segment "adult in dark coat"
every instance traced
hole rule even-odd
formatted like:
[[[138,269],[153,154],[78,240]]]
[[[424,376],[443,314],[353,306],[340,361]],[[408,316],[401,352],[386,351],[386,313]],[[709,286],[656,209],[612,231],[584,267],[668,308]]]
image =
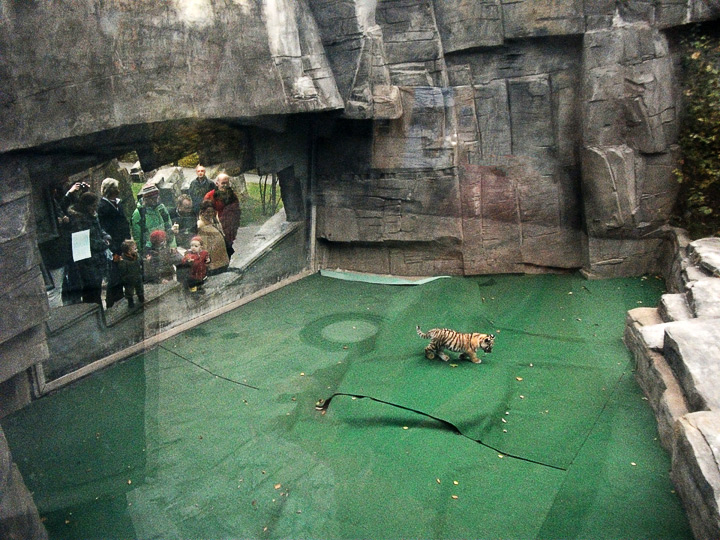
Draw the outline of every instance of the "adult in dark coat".
[[[97,217],[97,210],[99,199],[97,195],[88,191],[81,195],[78,202],[70,207],[68,211],[70,222],[70,229],[73,233],[89,229],[90,257],[76,262],[80,278],[81,293],[82,303],[95,303],[102,305],[101,299],[102,281],[105,275],[107,264],[107,257],[106,252],[110,243],[110,237],[102,228]]]
[[[122,243],[126,240],[131,238],[129,222],[120,204],[119,193],[119,181],[107,177],[101,184],[101,192],[102,198],[99,203],[97,212],[99,221],[102,228],[111,238],[109,247],[113,255],[113,260],[108,266],[107,288],[106,295],[106,307],[110,308],[123,297],[123,286],[118,271],[118,263],[122,256]]]
[[[206,169],[201,165],[197,165],[196,170],[196,178],[189,184],[188,193],[192,201],[193,211],[197,219],[199,215],[200,206],[206,194],[215,188],[214,183],[206,177]]]
[[[70,242],[70,218],[68,214],[68,209],[79,198],[82,187],[82,182],[76,182],[67,190],[61,185],[56,185],[52,191],[53,212],[57,223],[58,238],[56,246],[57,262],[63,266],[62,289],[61,297],[63,305],[80,303],[80,280],[75,263],[72,259],[72,246]]]
[[[63,305],[79,304],[82,300],[82,284],[77,264],[73,259],[71,241],[71,228],[69,208],[78,202],[81,195],[89,190],[90,186],[85,181],[72,182],[62,196],[59,191],[54,194],[55,210],[57,217],[61,244],[60,248],[63,254],[64,266],[61,297]]]
[[[178,247],[189,248],[191,239],[197,234],[197,216],[193,211],[191,198],[187,195],[183,194],[177,199],[175,210],[170,214],[173,222],[173,227],[177,229],[175,234]]]

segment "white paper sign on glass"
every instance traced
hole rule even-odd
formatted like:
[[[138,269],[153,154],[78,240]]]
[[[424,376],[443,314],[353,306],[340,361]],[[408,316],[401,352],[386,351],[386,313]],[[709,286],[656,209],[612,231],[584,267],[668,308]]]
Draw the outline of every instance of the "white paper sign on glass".
[[[90,242],[90,229],[72,233],[72,246],[73,260],[78,261],[90,258],[91,257]]]

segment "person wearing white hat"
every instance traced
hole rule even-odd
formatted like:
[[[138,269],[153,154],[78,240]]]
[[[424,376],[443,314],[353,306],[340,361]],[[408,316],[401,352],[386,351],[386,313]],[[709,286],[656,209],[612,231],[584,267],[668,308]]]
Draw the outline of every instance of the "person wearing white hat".
[[[143,253],[152,247],[150,236],[155,230],[161,230],[165,232],[167,239],[167,245],[170,247],[176,247],[173,224],[169,213],[165,206],[159,202],[159,190],[155,184],[150,183],[146,183],[139,193],[140,198],[131,219],[133,240],[137,243],[139,251]]]

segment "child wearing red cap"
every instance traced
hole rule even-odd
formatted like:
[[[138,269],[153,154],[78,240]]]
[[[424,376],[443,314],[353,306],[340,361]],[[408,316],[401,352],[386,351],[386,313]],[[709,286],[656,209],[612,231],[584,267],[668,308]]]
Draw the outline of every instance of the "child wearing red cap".
[[[190,270],[185,281],[188,291],[195,293],[196,292],[204,293],[202,286],[207,274],[207,266],[210,262],[210,258],[209,254],[204,248],[202,237],[196,236],[191,239],[190,248],[185,254],[180,264],[182,266],[189,266]]]

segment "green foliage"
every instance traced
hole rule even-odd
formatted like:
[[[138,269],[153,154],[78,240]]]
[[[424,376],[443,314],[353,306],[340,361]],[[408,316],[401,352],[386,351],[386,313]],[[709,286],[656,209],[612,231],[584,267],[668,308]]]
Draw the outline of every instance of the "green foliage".
[[[257,183],[249,182],[245,185],[247,186],[248,196],[242,204],[242,209],[241,226],[265,223],[270,216],[263,214],[263,206],[261,200],[260,186]],[[279,200],[278,210],[282,208],[282,202],[280,199],[280,192],[278,186],[278,202]]]
[[[137,201],[138,199],[137,200],[138,195],[144,184],[141,182],[133,182],[131,183],[131,187],[133,194],[134,200]]]
[[[194,168],[198,165],[200,161],[199,156],[197,152],[195,152],[178,160],[178,166],[186,168]]]
[[[720,235],[720,72],[717,67],[720,62],[720,39],[696,34],[684,42],[683,60],[684,72],[684,91],[686,110],[679,141],[682,153],[681,167],[674,172],[681,186],[678,202],[679,224],[687,229],[692,237]]]
[[[127,162],[134,163],[139,160],[139,159],[138,155],[136,151],[132,151],[118,157],[118,160],[122,162]]]

